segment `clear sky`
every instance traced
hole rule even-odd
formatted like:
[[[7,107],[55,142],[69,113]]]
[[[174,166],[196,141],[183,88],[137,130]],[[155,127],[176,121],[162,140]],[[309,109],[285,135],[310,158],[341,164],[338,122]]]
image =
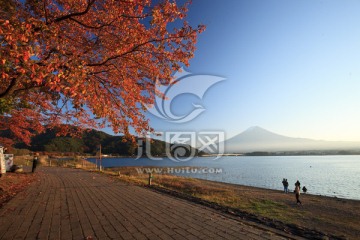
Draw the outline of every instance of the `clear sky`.
[[[195,57],[186,71],[196,74],[209,74],[227,78],[209,89],[202,100],[184,95],[177,98],[172,107],[179,112],[191,109],[191,102],[201,102],[207,110],[192,121],[184,124],[169,123],[156,117],[150,116],[152,126],[157,130],[197,130],[224,130],[227,137],[233,136],[252,126],[259,126],[282,135],[328,140],[360,141],[360,0],[324,0],[225,0],[221,1],[193,0],[189,13],[188,19],[191,25],[202,23],[208,27],[199,37]]]

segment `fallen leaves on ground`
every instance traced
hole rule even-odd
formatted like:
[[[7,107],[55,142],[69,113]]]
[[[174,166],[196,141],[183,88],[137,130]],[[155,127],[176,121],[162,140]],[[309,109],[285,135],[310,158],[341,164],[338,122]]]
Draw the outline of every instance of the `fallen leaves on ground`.
[[[35,174],[27,173],[7,173],[1,177],[0,180],[0,208],[7,202],[17,194],[22,191],[27,187],[31,184],[30,183],[37,179],[37,178]]]

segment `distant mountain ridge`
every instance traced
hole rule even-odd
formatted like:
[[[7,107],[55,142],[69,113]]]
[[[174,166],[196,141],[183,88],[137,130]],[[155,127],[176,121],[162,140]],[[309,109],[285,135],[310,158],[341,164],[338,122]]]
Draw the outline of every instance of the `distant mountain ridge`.
[[[125,141],[125,136],[114,136],[101,131],[95,130],[84,131],[81,137],[75,138],[68,136],[56,136],[56,131],[48,129],[43,133],[33,137],[30,146],[28,146],[21,142],[17,143],[14,147],[18,149],[26,149],[37,152],[58,153],[75,153],[95,155],[99,149],[100,143],[102,145],[102,154],[128,156],[137,156],[138,150],[137,142],[133,143],[130,141]],[[149,143],[149,145],[143,143],[143,154],[147,153],[146,148],[148,145],[152,156],[164,156],[168,152],[166,149],[170,144],[160,140],[152,139]],[[199,154],[198,150],[188,146],[186,153],[193,152]],[[177,149],[175,148],[171,148],[171,153]],[[0,131],[0,136],[5,133]]]
[[[239,134],[229,139],[224,142],[225,148],[226,153],[237,153],[259,151],[297,151],[320,150],[351,150],[360,149],[360,142],[352,142],[330,141],[317,140],[302,138],[297,138],[289,137],[277,134],[257,126],[250,128]]]

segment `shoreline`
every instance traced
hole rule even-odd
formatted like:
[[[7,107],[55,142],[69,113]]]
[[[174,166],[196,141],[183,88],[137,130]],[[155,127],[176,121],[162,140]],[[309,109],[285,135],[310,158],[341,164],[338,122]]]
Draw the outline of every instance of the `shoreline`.
[[[157,171],[161,169],[165,169],[165,170],[169,168],[176,169],[201,169],[208,168],[210,167],[194,166],[126,166],[122,167],[105,167],[105,169],[111,169],[128,168],[132,168],[145,169],[144,174],[148,170],[152,170],[152,173],[157,173]],[[182,177],[191,179],[195,179],[212,182],[218,183],[231,184],[229,185],[240,186],[258,188],[266,190],[270,190],[282,192],[284,191],[280,189],[270,188],[269,188],[258,186],[245,185],[240,183],[233,183],[229,182],[212,180],[201,178],[184,175],[178,174],[170,174],[165,171],[164,170],[162,174],[173,176]],[[359,201],[360,203],[360,199],[342,197],[334,195],[319,194],[309,193],[303,193],[301,190],[301,194],[311,195],[315,196],[332,198],[348,200]],[[291,194],[293,190],[294,189],[289,189],[289,194]],[[186,172],[189,173],[191,172]]]
[[[282,190],[276,189],[267,188],[263,187],[254,186],[239,184],[234,183],[222,182],[211,180],[199,178],[193,178],[203,181],[207,181],[207,182],[224,184],[233,186],[234,187],[252,188],[255,189],[267,191],[272,191],[278,193],[283,193],[285,194]],[[360,205],[360,199],[356,199],[344,198],[335,196],[331,196],[318,194],[305,193],[301,192],[301,196],[305,195],[317,197],[321,198],[338,199],[338,200],[351,201],[358,202]],[[290,191],[286,194],[290,195],[294,195],[293,191]],[[177,176],[179,175],[175,175],[173,176]],[[182,177],[184,176],[179,176]],[[192,177],[187,177],[190,178]]]
[[[272,191],[270,192],[285,194],[282,190],[263,187],[247,185],[234,183],[218,181],[200,178],[185,176],[173,174],[168,174],[164,173],[159,175],[164,175],[176,177],[179,177],[187,179],[194,179],[206,182],[217,184],[221,184],[228,185],[234,187],[248,188],[250,189],[268,191]],[[124,167],[107,167],[103,169],[108,170],[110,170],[116,172],[120,169],[127,168],[150,168],[148,169],[154,168],[158,169],[163,168],[203,168],[205,167],[197,166],[175,166],[163,167],[145,166],[147,167],[141,166],[126,166]],[[350,201],[358,202],[360,205],[360,199],[354,199],[341,197],[326,195],[308,193],[304,193],[302,191],[300,195],[304,195],[322,198],[339,200]],[[289,195],[294,194],[293,191],[290,191],[286,194]]]
[[[299,157],[308,156],[359,156],[360,152],[344,154],[345,153],[334,153],[328,152],[322,153],[324,152],[316,153],[307,153],[305,150],[305,153],[280,153],[282,154],[275,152],[264,152],[267,153],[266,155],[262,154],[255,154],[251,152],[242,153],[220,154],[220,158],[221,157],[282,157],[301,156]],[[139,156],[117,155],[119,156],[113,155],[102,155],[103,160],[104,159],[111,158],[138,158],[138,157]],[[219,155],[215,154],[214,155],[208,154],[204,155],[193,156],[195,157],[193,158],[211,158],[219,156]],[[86,159],[91,158],[89,159],[94,159],[99,158],[99,156],[95,156],[83,155],[82,157]],[[152,158],[145,155],[140,157],[139,158],[139,159],[150,159]],[[165,155],[160,155],[158,156],[152,156],[155,157],[161,157],[166,158],[169,156]]]
[[[207,206],[233,216],[243,218],[283,231],[310,238],[322,239],[324,237],[330,237],[330,239],[356,239],[360,234],[360,227],[357,220],[360,219],[360,200],[350,199],[309,194],[301,194],[300,198],[303,204],[297,206],[294,193],[285,194],[283,191],[250,186],[241,185],[230,183],[217,182],[209,180],[160,174],[154,174],[152,180],[153,186],[147,186],[149,174],[140,174],[136,172],[135,167],[129,167],[123,168],[113,168],[113,176],[120,180],[135,184],[139,184],[148,188],[167,194]],[[121,172],[120,177],[117,173],[118,169]]]
[[[221,183],[231,185],[235,187],[238,186],[246,188],[251,188],[268,191],[273,191],[279,193],[284,193],[283,190],[267,188],[263,187],[254,186],[239,184],[234,183],[222,182],[205,179],[199,178],[194,178],[199,180],[206,181],[216,183]],[[360,204],[360,199],[355,199],[340,197],[327,195],[315,194],[309,193],[305,193],[301,192],[300,196],[305,195],[312,196],[322,198],[320,197],[326,198],[342,200],[346,201],[350,201],[359,202]],[[286,194],[292,195],[291,194],[295,195],[294,194],[293,189]],[[190,176],[189,178],[191,178]]]

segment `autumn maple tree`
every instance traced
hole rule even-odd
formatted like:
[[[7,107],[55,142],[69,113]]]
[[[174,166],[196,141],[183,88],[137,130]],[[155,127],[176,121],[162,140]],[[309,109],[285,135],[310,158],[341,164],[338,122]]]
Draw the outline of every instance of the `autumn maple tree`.
[[[131,127],[138,133],[150,130],[149,122],[144,115],[145,105],[152,103],[154,99],[156,80],[162,84],[169,84],[173,73],[183,65],[188,65],[194,53],[197,34],[204,30],[203,26],[192,27],[185,21],[188,3],[180,5],[173,1],[157,1],[153,3],[149,0],[30,0],[26,1],[0,0],[0,41],[1,45],[0,60],[0,130],[6,130],[11,133],[12,139],[18,139],[30,144],[30,137],[34,134],[41,132],[46,128],[58,127],[63,134],[69,134],[69,125],[86,128],[111,126],[114,132],[128,134]]]

